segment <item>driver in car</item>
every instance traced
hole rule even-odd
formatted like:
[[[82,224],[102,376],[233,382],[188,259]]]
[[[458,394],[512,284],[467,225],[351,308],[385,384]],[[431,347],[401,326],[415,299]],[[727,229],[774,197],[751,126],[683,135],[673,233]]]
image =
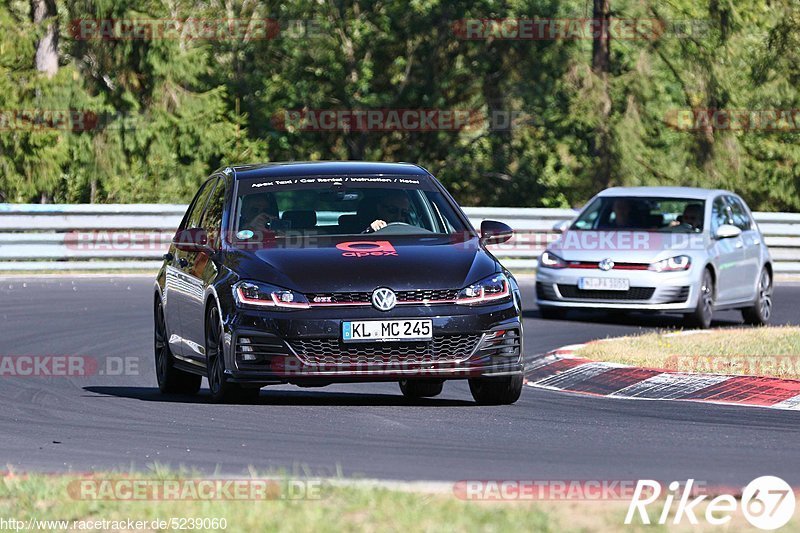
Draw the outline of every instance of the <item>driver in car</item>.
[[[246,196],[243,200],[241,211],[241,220],[240,229],[247,229],[257,233],[265,230],[268,225],[278,218],[278,206],[273,194],[254,194]]]
[[[692,230],[697,231],[702,228],[703,218],[703,208],[702,204],[687,204],[684,209],[683,214],[670,224],[671,227],[682,225],[686,225],[690,226]]]
[[[410,203],[407,194],[401,190],[394,190],[381,197],[376,205],[377,219],[373,221],[365,231],[368,233],[377,231],[392,223],[402,223],[409,224]]]

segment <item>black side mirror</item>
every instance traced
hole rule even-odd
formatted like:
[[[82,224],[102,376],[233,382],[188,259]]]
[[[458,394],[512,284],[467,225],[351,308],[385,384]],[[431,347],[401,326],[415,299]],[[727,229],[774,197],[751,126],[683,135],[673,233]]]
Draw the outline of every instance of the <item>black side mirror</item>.
[[[484,220],[481,224],[481,241],[485,244],[499,244],[508,241],[513,235],[513,229],[505,223],[489,220]]]
[[[180,230],[176,233],[173,239],[173,243],[178,250],[189,252],[201,252],[210,253],[214,251],[208,243],[208,236],[206,231],[201,228],[187,228],[189,229]]]

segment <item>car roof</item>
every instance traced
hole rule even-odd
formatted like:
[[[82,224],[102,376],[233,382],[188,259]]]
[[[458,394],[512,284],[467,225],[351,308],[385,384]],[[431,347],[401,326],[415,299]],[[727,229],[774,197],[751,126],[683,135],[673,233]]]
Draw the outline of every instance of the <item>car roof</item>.
[[[241,165],[228,167],[222,171],[231,174],[237,179],[256,179],[273,177],[328,175],[405,175],[428,176],[428,172],[420,166],[409,163],[397,163],[354,161],[318,161],[316,162],[281,162]]]
[[[719,189],[708,189],[692,187],[614,187],[604,190],[597,195],[600,197],[615,197],[619,196],[638,197],[671,197],[704,200],[712,199],[721,194],[736,195],[730,191]]]

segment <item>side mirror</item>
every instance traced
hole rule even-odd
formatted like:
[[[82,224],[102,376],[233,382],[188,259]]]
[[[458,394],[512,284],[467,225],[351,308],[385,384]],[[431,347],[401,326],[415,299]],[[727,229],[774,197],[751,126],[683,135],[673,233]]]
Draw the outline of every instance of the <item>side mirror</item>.
[[[716,230],[715,237],[717,239],[722,239],[735,238],[741,236],[742,230],[735,226],[727,224],[723,224]]]
[[[203,252],[210,253],[213,251],[211,247],[208,243],[208,236],[206,231],[201,228],[187,228],[189,229],[180,230],[176,233],[173,239],[173,243],[177,249],[186,252]]]
[[[499,244],[508,241],[513,235],[513,231],[511,227],[504,223],[496,221],[484,220],[481,224],[481,239],[484,244]]]
[[[564,220],[557,222],[552,228],[555,233],[563,234],[569,227],[571,222],[570,220]]]

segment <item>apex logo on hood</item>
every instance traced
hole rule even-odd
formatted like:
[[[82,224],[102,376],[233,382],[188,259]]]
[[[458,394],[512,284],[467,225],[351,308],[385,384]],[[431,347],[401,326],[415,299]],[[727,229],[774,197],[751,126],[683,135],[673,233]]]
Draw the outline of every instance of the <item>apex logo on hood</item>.
[[[388,241],[350,241],[337,244],[336,248],[343,251],[342,256],[347,257],[358,257],[358,258],[370,256],[398,256],[397,252],[393,245]]]

